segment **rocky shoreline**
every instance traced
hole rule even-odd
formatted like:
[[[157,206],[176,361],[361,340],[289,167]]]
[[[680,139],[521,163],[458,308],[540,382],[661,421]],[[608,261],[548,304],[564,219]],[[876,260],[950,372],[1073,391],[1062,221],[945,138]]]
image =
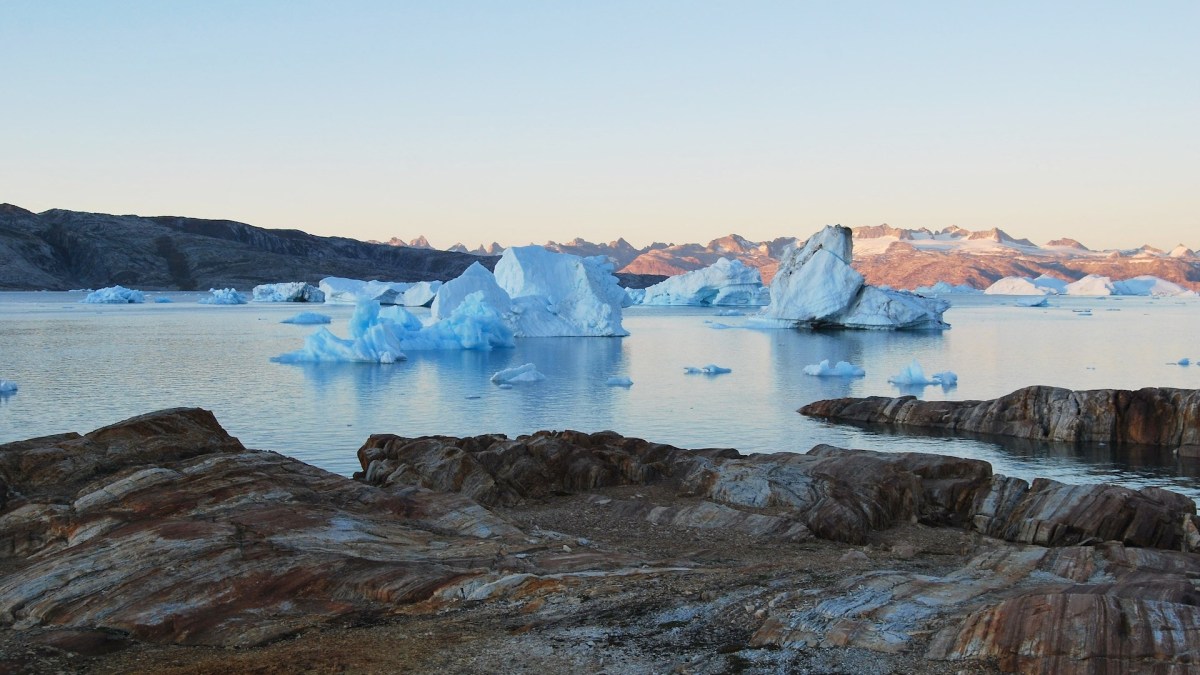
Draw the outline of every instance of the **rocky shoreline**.
[[[145,415],[83,435],[67,434],[0,445],[0,671],[9,672],[750,672],[1133,672],[1186,673],[1200,668],[1200,535],[1194,502],[1170,491],[1023,481],[995,475],[985,462],[934,455],[879,453],[818,446],[807,454],[742,455],[733,449],[686,450],[611,433],[541,432],[524,438],[371,436],[358,452],[363,471],[350,480],[273,452],[246,449],[205,410],[177,409]]]

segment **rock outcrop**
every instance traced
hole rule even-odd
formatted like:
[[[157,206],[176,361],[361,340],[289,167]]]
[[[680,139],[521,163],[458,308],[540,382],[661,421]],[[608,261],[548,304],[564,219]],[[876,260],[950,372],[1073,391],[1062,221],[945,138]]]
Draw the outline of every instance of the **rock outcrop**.
[[[1166,388],[1146,388],[1134,391],[1109,389],[1078,391],[1046,386],[1031,386],[999,398],[985,401],[922,401],[912,396],[849,398],[816,401],[799,409],[801,414],[835,421],[871,424],[885,424],[918,429],[998,435],[1052,441],[1098,443],[1123,443],[1174,447],[1200,443],[1200,391]]]
[[[294,670],[317,671],[494,672],[501,669],[589,672],[873,671],[906,672],[1189,672],[1200,658],[1200,556],[1187,552],[1200,545],[1193,502],[1171,492],[1019,481],[994,475],[985,462],[926,454],[890,454],[818,446],[807,454],[743,455],[732,449],[687,450],[610,433],[544,432],[512,439],[497,434],[465,438],[373,435],[358,452],[363,472],[352,481],[275,453],[246,449],[202,409],[175,409],[139,417],[83,435],[67,434],[0,445],[0,669],[28,672],[155,670],[189,664],[193,672]]]

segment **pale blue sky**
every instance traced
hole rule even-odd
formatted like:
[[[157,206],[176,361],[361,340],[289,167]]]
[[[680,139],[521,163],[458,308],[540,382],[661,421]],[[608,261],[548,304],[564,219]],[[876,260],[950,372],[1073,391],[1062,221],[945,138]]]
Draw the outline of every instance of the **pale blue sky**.
[[[436,244],[562,240],[703,241],[735,231],[753,239],[807,235],[825,223],[1004,229],[1036,241],[1068,235],[1094,247],[1200,245],[1200,2],[352,2],[0,1],[0,200],[30,208],[234,218],[257,225],[367,238],[428,236]]]

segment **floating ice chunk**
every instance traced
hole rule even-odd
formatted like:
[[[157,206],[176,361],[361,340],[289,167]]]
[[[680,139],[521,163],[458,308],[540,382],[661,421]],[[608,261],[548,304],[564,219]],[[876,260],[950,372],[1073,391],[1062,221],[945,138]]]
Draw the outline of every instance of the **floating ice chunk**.
[[[622,325],[622,310],[627,294],[613,275],[613,263],[603,256],[583,257],[549,251],[539,245],[508,248],[496,264],[494,280],[513,301],[513,330],[518,337],[596,336],[628,336]]]
[[[380,315],[385,315],[389,310],[407,315],[410,328],[403,340],[403,347],[407,350],[447,350],[462,349],[487,351],[499,347],[514,347],[513,333],[503,316],[485,302],[483,294],[478,292],[467,296],[448,317],[413,331],[410,326],[421,326],[420,321],[410,313],[400,307],[386,308]]]
[[[606,385],[609,386],[626,387],[626,388],[630,387],[634,384],[631,379],[627,377],[611,377],[606,380]]]
[[[160,304],[172,303],[173,302],[170,298],[166,297],[157,297],[153,302]]]
[[[822,377],[834,377],[853,378],[865,376],[865,369],[845,361],[839,361],[835,365],[831,365],[829,360],[823,360],[818,364],[808,365],[803,368],[803,372],[807,375]]]
[[[210,289],[211,296],[202,298],[197,301],[201,304],[222,305],[236,305],[245,304],[249,301],[246,296],[232,288],[227,288],[223,289]]]
[[[117,286],[102,288],[91,292],[80,302],[87,304],[136,304],[145,302],[145,294],[141,291],[130,289],[117,285]]]
[[[1020,298],[1014,302],[1014,306],[1031,308],[1036,307],[1048,307],[1048,301],[1047,296],[1030,296]]]
[[[325,293],[317,287],[304,282],[282,282],[255,286],[252,290],[253,300],[257,302],[302,302],[325,303]]]
[[[330,316],[313,312],[302,312],[280,322],[286,324],[309,325],[329,324],[332,320]]]
[[[535,364],[531,363],[527,363],[520,366],[499,371],[492,375],[490,381],[495,384],[502,385],[516,383],[532,382],[541,381],[546,379],[545,375],[537,371]]]
[[[337,277],[327,277],[318,282],[319,289],[324,293],[326,302],[334,303],[353,304],[366,300],[373,300],[383,305],[401,304],[397,300],[413,285],[408,283],[380,281],[374,280],[368,281]]]
[[[402,304],[409,307],[427,307],[431,305],[436,295],[442,284],[442,281],[422,281],[411,285],[408,289],[404,291],[402,298]]]
[[[1181,358],[1177,363],[1177,365],[1182,366],[1188,366],[1192,363],[1191,362],[1189,358],[1185,357],[1186,358]]]
[[[950,306],[946,300],[926,298],[907,292],[871,286],[863,286],[854,304],[836,320],[836,324],[850,328],[877,329],[939,330],[948,327],[940,318]]]
[[[918,361],[914,360],[898,374],[888,378],[888,382],[903,387],[938,385],[949,388],[957,385],[958,376],[951,371],[944,371],[927,377]]]
[[[759,271],[736,259],[720,258],[710,266],[675,276],[646,288],[641,305],[669,305],[716,306],[727,305],[760,306],[769,303],[769,292],[765,292]]]
[[[18,390],[18,386],[16,382],[10,380],[0,379],[0,394],[9,394],[14,393]]]
[[[1137,296],[1178,296],[1195,295],[1195,293],[1177,284],[1152,275],[1141,275],[1126,280],[1113,282],[1115,294]]]
[[[684,368],[685,374],[703,374],[714,375],[730,373],[733,371],[729,368],[721,367],[715,364],[710,364],[703,367],[696,367],[688,366]]]
[[[499,286],[493,273],[475,261],[458,277],[441,285],[431,305],[431,315],[435,321],[449,317],[468,295],[480,292],[482,301],[500,315],[508,315],[511,311],[511,300],[507,292]]]
[[[984,294],[993,295],[1045,295],[1055,293],[1052,289],[1046,286],[1037,285],[1033,280],[1026,277],[1011,276],[1000,279],[984,290]]]

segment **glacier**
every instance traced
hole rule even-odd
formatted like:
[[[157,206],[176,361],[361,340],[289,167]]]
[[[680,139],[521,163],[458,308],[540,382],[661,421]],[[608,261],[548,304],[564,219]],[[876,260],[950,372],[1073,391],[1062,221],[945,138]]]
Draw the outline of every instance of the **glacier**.
[[[283,282],[277,283],[257,285],[252,290],[253,300],[257,302],[302,302],[325,303],[325,293],[313,285],[303,282]]]
[[[710,266],[675,276],[646,288],[642,296],[641,305],[740,306],[759,306],[769,304],[769,290],[763,285],[759,271],[736,259],[720,258]]]
[[[80,302],[87,304],[136,304],[145,302],[145,296],[143,292],[116,285],[111,287],[102,288],[91,292]]]
[[[210,289],[211,295],[198,300],[199,304],[222,305],[235,305],[246,304],[248,300],[246,296],[232,288],[226,288],[224,289]]]
[[[903,291],[867,285],[862,275],[852,268],[852,235],[850,229],[840,226],[827,226],[807,240],[803,246],[792,248],[784,255],[770,287],[770,302],[754,323],[814,328],[831,327],[873,329],[940,330],[949,327],[941,318],[950,305],[944,300],[926,297]]]
[[[445,318],[426,325],[416,316],[399,306],[382,307],[378,301],[364,300],[357,304],[349,322],[350,338],[340,338],[324,327],[307,337],[303,348],[270,359],[282,363],[343,362],[390,363],[406,359],[405,351],[469,349],[474,350],[489,350],[496,347],[513,347],[512,333],[501,316],[485,302],[481,293],[470,294]]]

